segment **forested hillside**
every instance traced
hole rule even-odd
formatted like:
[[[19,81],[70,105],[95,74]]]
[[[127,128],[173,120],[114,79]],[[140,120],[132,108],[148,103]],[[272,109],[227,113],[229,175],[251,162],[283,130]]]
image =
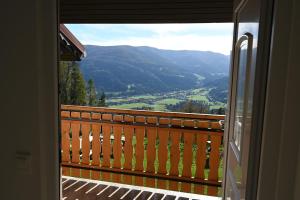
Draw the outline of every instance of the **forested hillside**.
[[[80,62],[81,70],[86,80],[92,79],[95,83],[96,89],[107,93],[116,92],[133,95],[149,93],[157,93],[193,89],[201,87],[206,87],[207,83],[210,87],[214,88],[213,81],[224,80],[228,75],[229,56],[217,53],[198,51],[185,51],[164,50],[148,47],[116,46],[107,46],[109,47],[86,45],[87,57]]]
[[[61,62],[60,71],[60,81],[61,103],[66,104],[100,106],[106,106],[118,108],[170,111],[210,113],[224,114],[224,110],[227,101],[228,87],[228,79],[229,57],[218,53],[198,51],[185,51],[163,50],[150,47],[114,46],[107,47],[86,45],[87,57],[80,62]]]

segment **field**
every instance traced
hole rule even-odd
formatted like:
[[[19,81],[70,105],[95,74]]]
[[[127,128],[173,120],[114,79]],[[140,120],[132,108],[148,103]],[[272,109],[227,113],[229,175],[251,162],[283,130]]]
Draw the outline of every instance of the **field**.
[[[209,90],[202,88],[198,88],[200,89],[183,90],[170,92],[166,93],[146,94],[142,95],[130,96],[122,95],[124,96],[113,95],[108,95],[106,102],[108,106],[112,108],[131,109],[145,109],[159,111],[172,111],[167,108],[169,104],[170,105],[175,105],[181,102],[190,100],[196,102],[204,102],[208,105],[210,109],[224,108],[227,104],[220,102],[216,101],[209,96]]]

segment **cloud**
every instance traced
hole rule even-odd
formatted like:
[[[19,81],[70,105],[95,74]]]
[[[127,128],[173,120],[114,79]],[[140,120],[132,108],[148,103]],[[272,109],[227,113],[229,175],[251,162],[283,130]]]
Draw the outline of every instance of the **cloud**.
[[[75,25],[67,25],[68,27],[83,44],[88,44],[106,46],[118,45],[149,46],[162,49],[181,50],[195,50],[219,52],[227,55],[230,53],[232,44],[232,34],[233,24],[132,24],[128,25],[118,24],[114,25],[98,24],[91,24],[79,25]]]

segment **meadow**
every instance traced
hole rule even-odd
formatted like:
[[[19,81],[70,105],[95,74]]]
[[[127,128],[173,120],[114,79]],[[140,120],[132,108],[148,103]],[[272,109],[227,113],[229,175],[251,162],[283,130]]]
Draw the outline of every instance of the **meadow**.
[[[226,104],[215,100],[209,96],[209,90],[205,88],[200,88],[196,89],[184,90],[175,91],[164,93],[148,94],[129,96],[123,94],[118,95],[108,94],[106,102],[107,106],[112,108],[131,109],[142,109],[158,111],[174,111],[169,109],[168,110],[168,105],[175,105],[182,102],[190,100],[197,102],[203,102],[208,105],[210,109],[225,108]]]

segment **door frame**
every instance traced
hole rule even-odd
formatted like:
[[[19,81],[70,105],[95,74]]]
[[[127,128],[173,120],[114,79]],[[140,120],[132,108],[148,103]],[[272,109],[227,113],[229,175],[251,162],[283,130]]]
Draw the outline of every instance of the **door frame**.
[[[300,15],[299,11],[300,7],[300,2],[296,0],[276,0],[274,6],[274,11],[272,29],[271,49],[270,56],[269,66],[268,83],[265,113],[264,119],[260,169],[259,176],[258,190],[256,198],[259,200],[270,199],[278,200],[283,199],[300,199],[300,193],[299,189],[300,185],[300,136],[299,132],[300,94],[294,91],[299,91],[300,80],[299,78],[300,70],[299,66],[300,26],[299,21]]]
[[[259,33],[257,55],[255,75],[255,83],[254,88],[256,88],[252,98],[256,100],[253,106],[253,117],[251,127],[251,134],[252,136],[250,140],[249,158],[247,172],[246,199],[256,199],[256,196],[258,188],[259,172],[259,167],[261,151],[264,117],[264,112],[266,99],[268,71],[271,40],[273,9],[274,0],[266,0],[262,2],[261,0],[259,26]],[[225,188],[227,183],[226,175],[228,159],[229,141],[229,132],[230,118],[227,116],[231,116],[234,106],[232,102],[235,98],[235,94],[233,82],[235,78],[233,72],[234,60],[234,56],[232,53],[231,59],[230,74],[233,75],[230,80],[230,84],[229,85],[230,91],[228,95],[228,103],[227,108],[228,112],[226,116],[226,123],[224,135],[225,152],[223,178],[223,197],[225,200]],[[237,28],[238,12],[245,4],[249,0],[243,0],[238,3],[234,9],[234,29],[232,50],[235,50],[236,39],[238,27]]]

